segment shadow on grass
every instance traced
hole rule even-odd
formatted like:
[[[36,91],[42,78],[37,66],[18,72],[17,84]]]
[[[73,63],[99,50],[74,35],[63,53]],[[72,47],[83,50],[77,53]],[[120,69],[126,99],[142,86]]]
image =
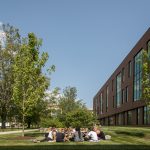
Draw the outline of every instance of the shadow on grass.
[[[0,150],[149,150],[150,148],[150,146],[142,145],[47,145],[43,146],[39,145],[36,145],[32,146],[0,146]]]
[[[43,136],[43,138],[45,134],[43,133],[36,132],[34,133],[25,133],[25,136],[29,136],[34,137]]]
[[[141,132],[136,132],[122,131],[115,131],[116,134],[122,134],[132,136],[140,137],[140,138],[145,136],[145,134]]]

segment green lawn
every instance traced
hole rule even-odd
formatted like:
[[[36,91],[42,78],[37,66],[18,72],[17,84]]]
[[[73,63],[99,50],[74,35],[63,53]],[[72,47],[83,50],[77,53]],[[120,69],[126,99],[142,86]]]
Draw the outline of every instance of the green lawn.
[[[87,142],[77,143],[73,142],[61,143],[48,143],[50,142],[34,143],[33,144],[32,139],[38,138],[42,138],[43,134],[39,132],[35,132],[25,133],[26,139],[23,140],[21,137],[21,134],[0,135],[0,150],[2,149],[7,150],[5,149],[16,150],[23,150],[27,149],[31,150],[38,150],[43,149],[41,150],[46,150],[50,149],[51,150],[55,149],[56,150],[60,149],[71,150],[87,150],[87,149],[91,150],[95,150],[99,149],[99,150],[103,149],[114,150],[127,150],[131,149],[138,150],[136,149],[145,150],[150,150],[150,128],[144,128],[146,127],[141,128],[129,127],[103,127],[103,131],[107,134],[112,136],[111,140],[102,141],[95,143]]]

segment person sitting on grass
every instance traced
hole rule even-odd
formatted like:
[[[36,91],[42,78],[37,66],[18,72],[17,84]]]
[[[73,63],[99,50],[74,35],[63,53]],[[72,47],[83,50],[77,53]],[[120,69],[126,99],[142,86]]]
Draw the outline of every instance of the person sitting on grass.
[[[101,128],[97,129],[96,131],[98,138],[98,140],[107,140],[105,138],[105,134],[104,133],[101,129]]]
[[[62,127],[62,129],[58,129],[58,132],[56,134],[56,142],[64,142],[65,141],[65,137],[64,130]]]
[[[80,131],[80,127],[76,127],[75,132],[73,136],[74,141],[77,142],[83,142],[84,141],[82,132]]]
[[[90,142],[97,142],[98,141],[98,137],[96,131],[97,130],[93,127],[92,127],[90,132],[88,134],[88,138]]]
[[[33,140],[34,143],[41,142],[50,141],[48,142],[53,142],[54,140],[54,132],[55,134],[54,129],[55,128],[49,127],[46,132],[45,135],[44,139],[40,140],[34,139],[36,140]]]

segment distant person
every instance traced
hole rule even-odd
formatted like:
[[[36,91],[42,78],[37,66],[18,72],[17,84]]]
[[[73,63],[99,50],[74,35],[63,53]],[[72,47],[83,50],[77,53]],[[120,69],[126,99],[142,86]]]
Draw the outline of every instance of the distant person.
[[[104,133],[101,129],[100,127],[96,132],[98,137],[98,140],[107,140],[105,138],[105,134]]]
[[[56,142],[64,142],[65,140],[65,138],[64,129],[58,129],[58,132],[56,134]]]
[[[95,142],[98,141],[98,137],[94,127],[90,128],[92,129],[88,134],[89,141],[93,142],[91,141]]]
[[[80,142],[84,141],[82,132],[80,131],[80,127],[76,127],[74,134],[74,136],[73,137],[75,142]]]

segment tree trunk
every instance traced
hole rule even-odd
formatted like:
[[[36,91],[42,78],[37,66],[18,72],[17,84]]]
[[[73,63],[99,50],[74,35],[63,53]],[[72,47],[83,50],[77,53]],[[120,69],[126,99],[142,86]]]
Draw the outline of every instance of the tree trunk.
[[[6,123],[5,125],[6,121],[6,108],[3,107],[2,110],[1,118],[2,122],[2,124],[1,128],[4,129],[6,128]]]
[[[31,121],[29,121],[27,122],[28,126],[27,128],[30,128],[31,126]]]
[[[24,115],[23,113],[22,124],[22,135],[24,138],[24,123],[25,125],[24,121],[25,123],[24,119]]]

